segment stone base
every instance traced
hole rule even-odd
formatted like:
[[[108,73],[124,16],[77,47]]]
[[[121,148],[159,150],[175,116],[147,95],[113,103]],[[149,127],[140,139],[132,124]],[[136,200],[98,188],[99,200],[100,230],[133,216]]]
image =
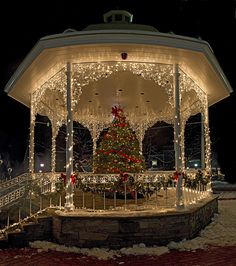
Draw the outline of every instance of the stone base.
[[[95,213],[79,210],[77,212],[69,213],[58,211],[56,216],[53,219],[53,238],[55,242],[69,246],[88,247],[97,247],[118,248],[130,246],[134,244],[143,243],[147,245],[164,245],[172,241],[179,241],[185,238],[190,239],[198,235],[199,231],[203,229],[206,225],[210,223],[214,213],[218,213],[218,204],[217,197],[213,197],[199,204],[198,203],[197,207],[164,213],[158,213],[157,210],[125,212]]]

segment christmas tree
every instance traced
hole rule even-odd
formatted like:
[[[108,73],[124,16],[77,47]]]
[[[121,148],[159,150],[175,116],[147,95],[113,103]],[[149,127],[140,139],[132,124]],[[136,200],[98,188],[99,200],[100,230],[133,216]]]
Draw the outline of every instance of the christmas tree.
[[[94,173],[102,173],[100,174],[113,173],[122,175],[125,173],[139,173],[145,170],[145,161],[139,149],[139,143],[135,134],[129,125],[127,121],[123,111],[121,107],[116,106],[112,108],[112,113],[114,117],[112,124],[102,139],[94,157]]]

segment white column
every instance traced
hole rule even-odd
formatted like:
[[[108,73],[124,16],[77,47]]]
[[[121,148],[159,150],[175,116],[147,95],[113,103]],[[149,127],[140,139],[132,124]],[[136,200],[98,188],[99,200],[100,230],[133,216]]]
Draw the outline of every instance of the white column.
[[[93,143],[93,157],[96,153],[97,145],[97,140],[98,136],[97,138],[98,132],[97,127],[93,122],[92,127],[92,132],[91,132]]]
[[[203,172],[205,169],[205,126],[204,111],[201,114],[201,168]]]
[[[185,171],[185,166],[186,168],[185,163],[185,124],[186,124],[185,120],[181,122],[181,129],[180,134],[181,138],[180,138],[181,154],[181,159],[182,171]]]
[[[58,131],[58,127],[57,127],[54,119],[51,120],[52,128],[52,138],[51,155],[51,190],[54,192],[56,188],[55,185],[56,179],[57,179],[55,175],[56,169],[56,139]]]
[[[67,73],[66,71],[67,79],[67,99],[66,103],[67,115],[67,126],[66,147],[66,195],[65,200],[66,198],[65,206],[65,210],[67,211],[71,211],[75,209],[73,198],[74,189],[73,185],[70,181],[70,178],[73,173],[73,125],[72,102],[72,98],[71,77],[71,65],[68,61],[67,66]]]
[[[56,136],[53,136],[52,139],[52,149],[51,153],[52,151],[51,155],[52,159],[51,157],[51,172],[55,172],[56,166]]]
[[[98,133],[98,129],[96,125],[95,123],[94,125],[94,121],[91,128],[91,132],[90,130],[91,134],[93,143],[93,157],[94,159],[94,157],[96,153],[97,145]],[[95,170],[95,163],[93,159],[93,171],[94,172]]]
[[[58,131],[58,129],[55,124],[55,121],[53,120],[51,121],[52,127],[52,139],[51,156],[51,171],[53,174],[56,170],[56,139]]]
[[[29,173],[34,173],[34,143],[35,127],[35,118],[34,107],[32,101],[32,94],[31,97],[31,101],[30,118],[30,133],[29,150]]]
[[[181,155],[181,146],[180,127],[181,123],[180,118],[180,100],[179,81],[179,77],[178,64],[174,64],[173,67],[173,75],[174,101],[175,110],[174,131],[174,138],[175,158],[175,170],[179,173],[181,173],[182,167],[181,162],[182,164]],[[178,181],[176,191],[176,207],[178,208],[183,206],[184,204],[183,200],[182,183],[182,174],[180,174],[178,178]]]
[[[136,135],[138,139],[139,143],[139,149],[142,155],[143,153],[143,141],[145,132],[144,129],[144,125],[140,123],[139,127],[136,129]]]
[[[205,168],[208,173],[211,174],[211,143],[210,138],[209,121],[208,110],[208,106],[207,95],[206,97],[206,102],[204,116],[204,125],[205,143]]]

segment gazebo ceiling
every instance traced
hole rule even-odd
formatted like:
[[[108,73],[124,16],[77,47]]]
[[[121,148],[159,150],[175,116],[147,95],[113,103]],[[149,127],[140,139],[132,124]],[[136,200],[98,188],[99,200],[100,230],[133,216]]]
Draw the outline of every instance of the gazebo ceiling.
[[[99,31],[89,31],[66,33],[42,38],[31,51],[14,74],[6,86],[5,91],[12,97],[18,101],[29,107],[30,105],[30,94],[37,89],[62,68],[68,61],[73,63],[104,62],[141,62],[167,64],[172,64],[177,63],[184,72],[190,76],[193,81],[207,93],[210,106],[228,96],[232,90],[208,43],[200,40],[171,34],[165,34],[157,32],[153,32],[133,30],[101,30]],[[81,97],[81,105],[84,113],[87,109],[97,112],[101,106],[108,109],[115,103],[120,103],[125,106],[127,110],[134,109],[144,113],[146,109],[154,109],[163,110],[166,99],[166,95],[160,87],[154,82],[150,80],[146,80],[136,76],[130,72],[113,74],[109,79],[103,79],[96,82],[92,82],[84,88]],[[121,55],[122,52],[126,52],[128,56],[126,60],[122,60]]]
[[[133,74],[129,71],[123,71],[121,72],[116,72],[107,78],[102,78],[97,81],[90,82],[87,86],[84,86],[75,110],[75,117],[79,122],[81,118],[83,118],[91,116],[96,117],[101,120],[103,119],[107,120],[111,120],[111,107],[115,105],[121,105],[130,119],[134,120],[134,113],[136,117],[135,120],[146,120],[148,115],[154,114],[159,114],[159,117],[163,115],[167,112],[171,112],[172,108],[168,102],[168,96],[164,88],[151,80],[144,80],[141,76]],[[65,106],[63,99],[63,95],[57,91],[53,92],[47,89],[47,93],[44,98],[43,104],[57,111],[57,113],[63,113]],[[41,115],[47,115],[47,110],[41,108]]]
[[[79,99],[74,109],[74,120],[87,124],[89,121],[95,124],[109,124],[112,118],[111,113],[111,107],[115,105],[120,105],[124,110],[128,118],[133,124],[146,123],[153,123],[154,121],[161,120],[168,122],[172,121],[174,114],[174,106],[171,99],[172,95],[168,95],[166,87],[158,84],[152,80],[146,80],[139,74],[134,74],[130,71],[126,70],[127,71],[116,71],[106,78],[103,77],[96,81],[92,81],[87,85],[82,87],[82,91],[79,97]],[[56,90],[46,89],[44,96],[40,101],[38,105],[37,111],[39,114],[47,116],[49,108],[58,116],[65,119],[66,115],[65,110],[65,101],[63,93]],[[191,114],[199,113],[199,107],[201,104],[194,90],[185,91],[182,97],[182,101],[181,110],[183,113],[187,111],[191,108]]]
[[[83,88],[80,98],[81,105],[84,110],[88,109],[92,112],[97,112],[102,106],[110,112],[111,110],[111,106],[119,104],[128,112],[131,110],[136,110],[138,114],[140,112],[144,113],[148,110],[156,109],[154,111],[162,110],[164,109],[166,104],[167,104],[168,98],[164,88],[162,88],[157,84],[152,81],[148,80],[144,80],[142,77],[134,75],[133,73],[127,71],[123,72],[119,72],[114,74],[110,77],[105,79],[104,78],[96,82],[92,82],[87,86]],[[80,102],[78,105],[78,111],[83,113],[83,110],[80,111]]]

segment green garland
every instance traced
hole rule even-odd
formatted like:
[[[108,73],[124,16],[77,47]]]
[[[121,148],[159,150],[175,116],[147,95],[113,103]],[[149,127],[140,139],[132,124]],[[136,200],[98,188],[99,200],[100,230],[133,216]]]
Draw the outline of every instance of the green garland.
[[[91,192],[97,194],[108,193],[112,193],[117,192],[124,195],[125,185],[126,183],[126,189],[127,193],[131,193],[131,192],[135,191],[140,194],[150,197],[153,193],[161,191],[160,190],[162,186],[165,189],[173,185],[174,180],[172,175],[169,175],[168,180],[164,181],[148,182],[135,181],[134,176],[128,175],[125,180],[121,178],[114,182],[104,183],[85,183],[82,179],[77,176],[76,178],[75,187],[85,192]],[[209,183],[210,179],[209,175],[205,175],[200,170],[196,173],[195,178],[190,178],[188,174],[183,174],[184,186],[189,188],[196,189],[199,184],[205,186]],[[60,179],[55,183],[56,191],[60,193],[65,189],[64,180]]]
[[[203,186],[206,186],[210,181],[210,175],[206,173],[204,176],[204,173],[200,170],[199,169],[195,175],[195,178],[191,178],[186,174],[183,175],[184,182],[184,186],[192,189],[196,189],[199,184]]]

